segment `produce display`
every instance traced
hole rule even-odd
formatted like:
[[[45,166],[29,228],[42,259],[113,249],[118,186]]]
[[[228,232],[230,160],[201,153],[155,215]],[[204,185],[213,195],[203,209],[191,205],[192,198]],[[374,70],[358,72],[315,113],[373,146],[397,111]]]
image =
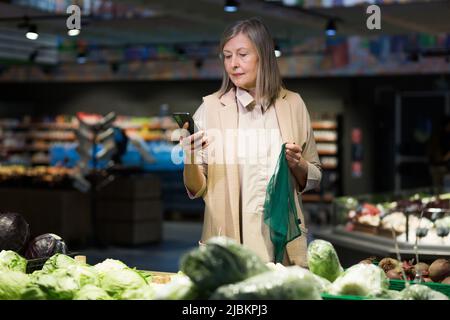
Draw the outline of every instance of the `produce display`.
[[[63,187],[71,185],[72,181],[71,177],[76,173],[76,169],[61,167],[42,166],[28,167],[21,165],[10,165],[6,166],[0,166],[0,186],[3,185],[9,187],[16,186],[21,187],[42,186],[55,187],[59,186]]]
[[[272,299],[285,300],[321,300],[320,287],[317,280],[312,273],[297,266],[291,266],[282,271],[278,270],[269,271],[252,277],[240,282],[222,286],[216,290],[210,298],[213,300],[268,300]]]
[[[232,240],[224,237],[209,239],[207,246],[203,246],[196,250],[191,251],[182,257],[180,265],[180,270],[190,278],[198,288],[202,298],[208,298],[219,286],[235,283],[249,278],[252,276],[260,274],[269,270],[269,269],[256,254]]]
[[[308,247],[308,266],[311,271],[315,274],[328,280],[332,282],[341,275],[344,271],[340,263],[336,252],[334,248],[330,242],[323,240],[314,240]]]
[[[424,284],[415,284],[406,282],[403,290],[392,290],[385,270],[397,265],[395,261],[384,261],[378,265],[365,260],[344,270],[331,243],[320,240],[311,241],[308,250],[308,265],[313,266],[311,270],[297,266],[284,266],[278,263],[263,263],[260,258],[243,246],[233,240],[223,237],[209,239],[206,244],[187,253],[180,259],[180,271],[169,276],[168,281],[158,282],[154,273],[133,268],[118,260],[108,259],[94,265],[89,264],[61,253],[57,253],[47,259],[42,268],[31,273],[24,272],[28,260],[11,250],[0,251],[0,299],[47,300],[190,300],[198,299],[223,300],[254,300],[258,299],[307,300],[338,299],[342,297],[353,297],[361,299],[436,300],[449,300],[447,295]],[[428,274],[436,280],[448,277],[446,270],[448,262],[438,261],[435,266],[430,266]],[[322,277],[327,275],[332,281]]]
[[[0,251],[5,249],[20,252],[24,249],[26,245],[30,235],[30,229],[29,225],[22,215],[15,213],[0,213]]]
[[[384,258],[379,261],[378,265],[385,273],[389,279],[403,279],[405,275],[407,280],[412,281],[421,278],[425,282],[430,282],[450,284],[450,260],[440,258],[433,261],[430,265],[423,262],[413,263],[414,260],[401,262],[396,259],[387,257],[389,258]],[[373,263],[374,259],[367,259],[362,261],[362,263]]]
[[[336,200],[336,204],[338,209],[336,213],[338,217],[339,222],[345,224],[346,230],[351,231],[358,231],[391,238],[393,230],[398,241],[404,242],[415,243],[417,238],[420,244],[435,245],[450,245],[450,237],[448,237],[450,230],[450,193],[431,196],[422,194],[416,194],[406,199],[401,199],[394,201],[389,201],[371,202],[367,200],[361,200],[351,197],[343,197]]]
[[[35,238],[29,242],[25,256],[28,259],[37,259],[43,257],[48,257],[53,255],[57,253],[64,253],[64,254],[68,253],[67,246],[62,238],[57,235],[50,233],[46,233]]]

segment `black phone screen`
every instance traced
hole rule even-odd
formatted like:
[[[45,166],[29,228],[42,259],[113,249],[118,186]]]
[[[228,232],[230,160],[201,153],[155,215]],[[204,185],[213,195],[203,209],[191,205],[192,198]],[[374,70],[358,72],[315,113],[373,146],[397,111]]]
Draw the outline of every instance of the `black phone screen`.
[[[173,117],[181,129],[185,123],[188,122],[189,124],[188,132],[189,130],[190,134],[192,134],[196,131],[196,127],[193,119],[189,112],[178,112],[174,113],[173,112]]]

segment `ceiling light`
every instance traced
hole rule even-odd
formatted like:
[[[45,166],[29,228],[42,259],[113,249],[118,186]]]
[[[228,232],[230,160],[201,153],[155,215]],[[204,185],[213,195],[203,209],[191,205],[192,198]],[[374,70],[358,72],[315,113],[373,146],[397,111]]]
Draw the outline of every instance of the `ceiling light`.
[[[78,29],[69,29],[68,31],[68,35],[71,36],[76,36],[80,34],[80,30]]]
[[[224,11],[227,12],[232,13],[237,11],[238,9],[238,5],[239,5],[237,1],[235,0],[226,0],[225,3],[224,7]]]
[[[275,55],[277,58],[281,56],[282,54],[280,47],[277,45],[276,44],[274,49]]]
[[[26,34],[26,38],[30,39],[31,40],[36,40],[39,36],[37,32],[37,26],[33,24],[31,25],[30,25],[27,33]]]
[[[337,31],[337,29],[336,24],[334,20],[330,19],[327,23],[325,32],[327,36],[335,36]]]

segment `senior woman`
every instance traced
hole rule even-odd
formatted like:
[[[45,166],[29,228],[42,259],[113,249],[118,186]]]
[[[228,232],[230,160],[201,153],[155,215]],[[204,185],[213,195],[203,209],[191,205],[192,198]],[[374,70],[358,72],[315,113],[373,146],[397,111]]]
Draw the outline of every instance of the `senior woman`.
[[[223,76],[221,88],[216,92],[203,98],[203,102],[194,114],[194,119],[200,131],[182,139],[181,144],[185,151],[184,182],[190,198],[203,197],[205,204],[204,224],[200,243],[219,235],[232,238],[255,252],[266,262],[274,262],[274,254],[268,226],[264,222],[264,205],[268,183],[275,170],[283,143],[295,195],[295,205],[302,234],[287,244],[282,264],[306,266],[307,232],[301,206],[301,194],[305,191],[318,188],[321,178],[321,168],[308,112],[300,94],[284,89],[274,52],[274,43],[266,26],[257,18],[235,22],[224,31],[220,44],[220,54],[223,65]]]

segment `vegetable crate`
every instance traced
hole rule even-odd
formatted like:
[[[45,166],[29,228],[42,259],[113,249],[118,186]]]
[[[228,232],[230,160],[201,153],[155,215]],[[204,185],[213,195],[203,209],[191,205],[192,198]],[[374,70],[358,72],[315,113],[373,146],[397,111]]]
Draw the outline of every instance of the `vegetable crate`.
[[[438,283],[430,282],[422,282],[421,284],[425,285],[436,291],[440,292],[444,294],[448,297],[450,298],[450,285]],[[390,279],[389,282],[390,283],[389,288],[391,290],[402,291],[405,287],[405,281],[403,280]],[[411,285],[415,283],[413,281],[408,281]]]
[[[368,299],[366,297],[349,295],[334,295],[323,293],[321,295],[323,300],[364,300]]]

